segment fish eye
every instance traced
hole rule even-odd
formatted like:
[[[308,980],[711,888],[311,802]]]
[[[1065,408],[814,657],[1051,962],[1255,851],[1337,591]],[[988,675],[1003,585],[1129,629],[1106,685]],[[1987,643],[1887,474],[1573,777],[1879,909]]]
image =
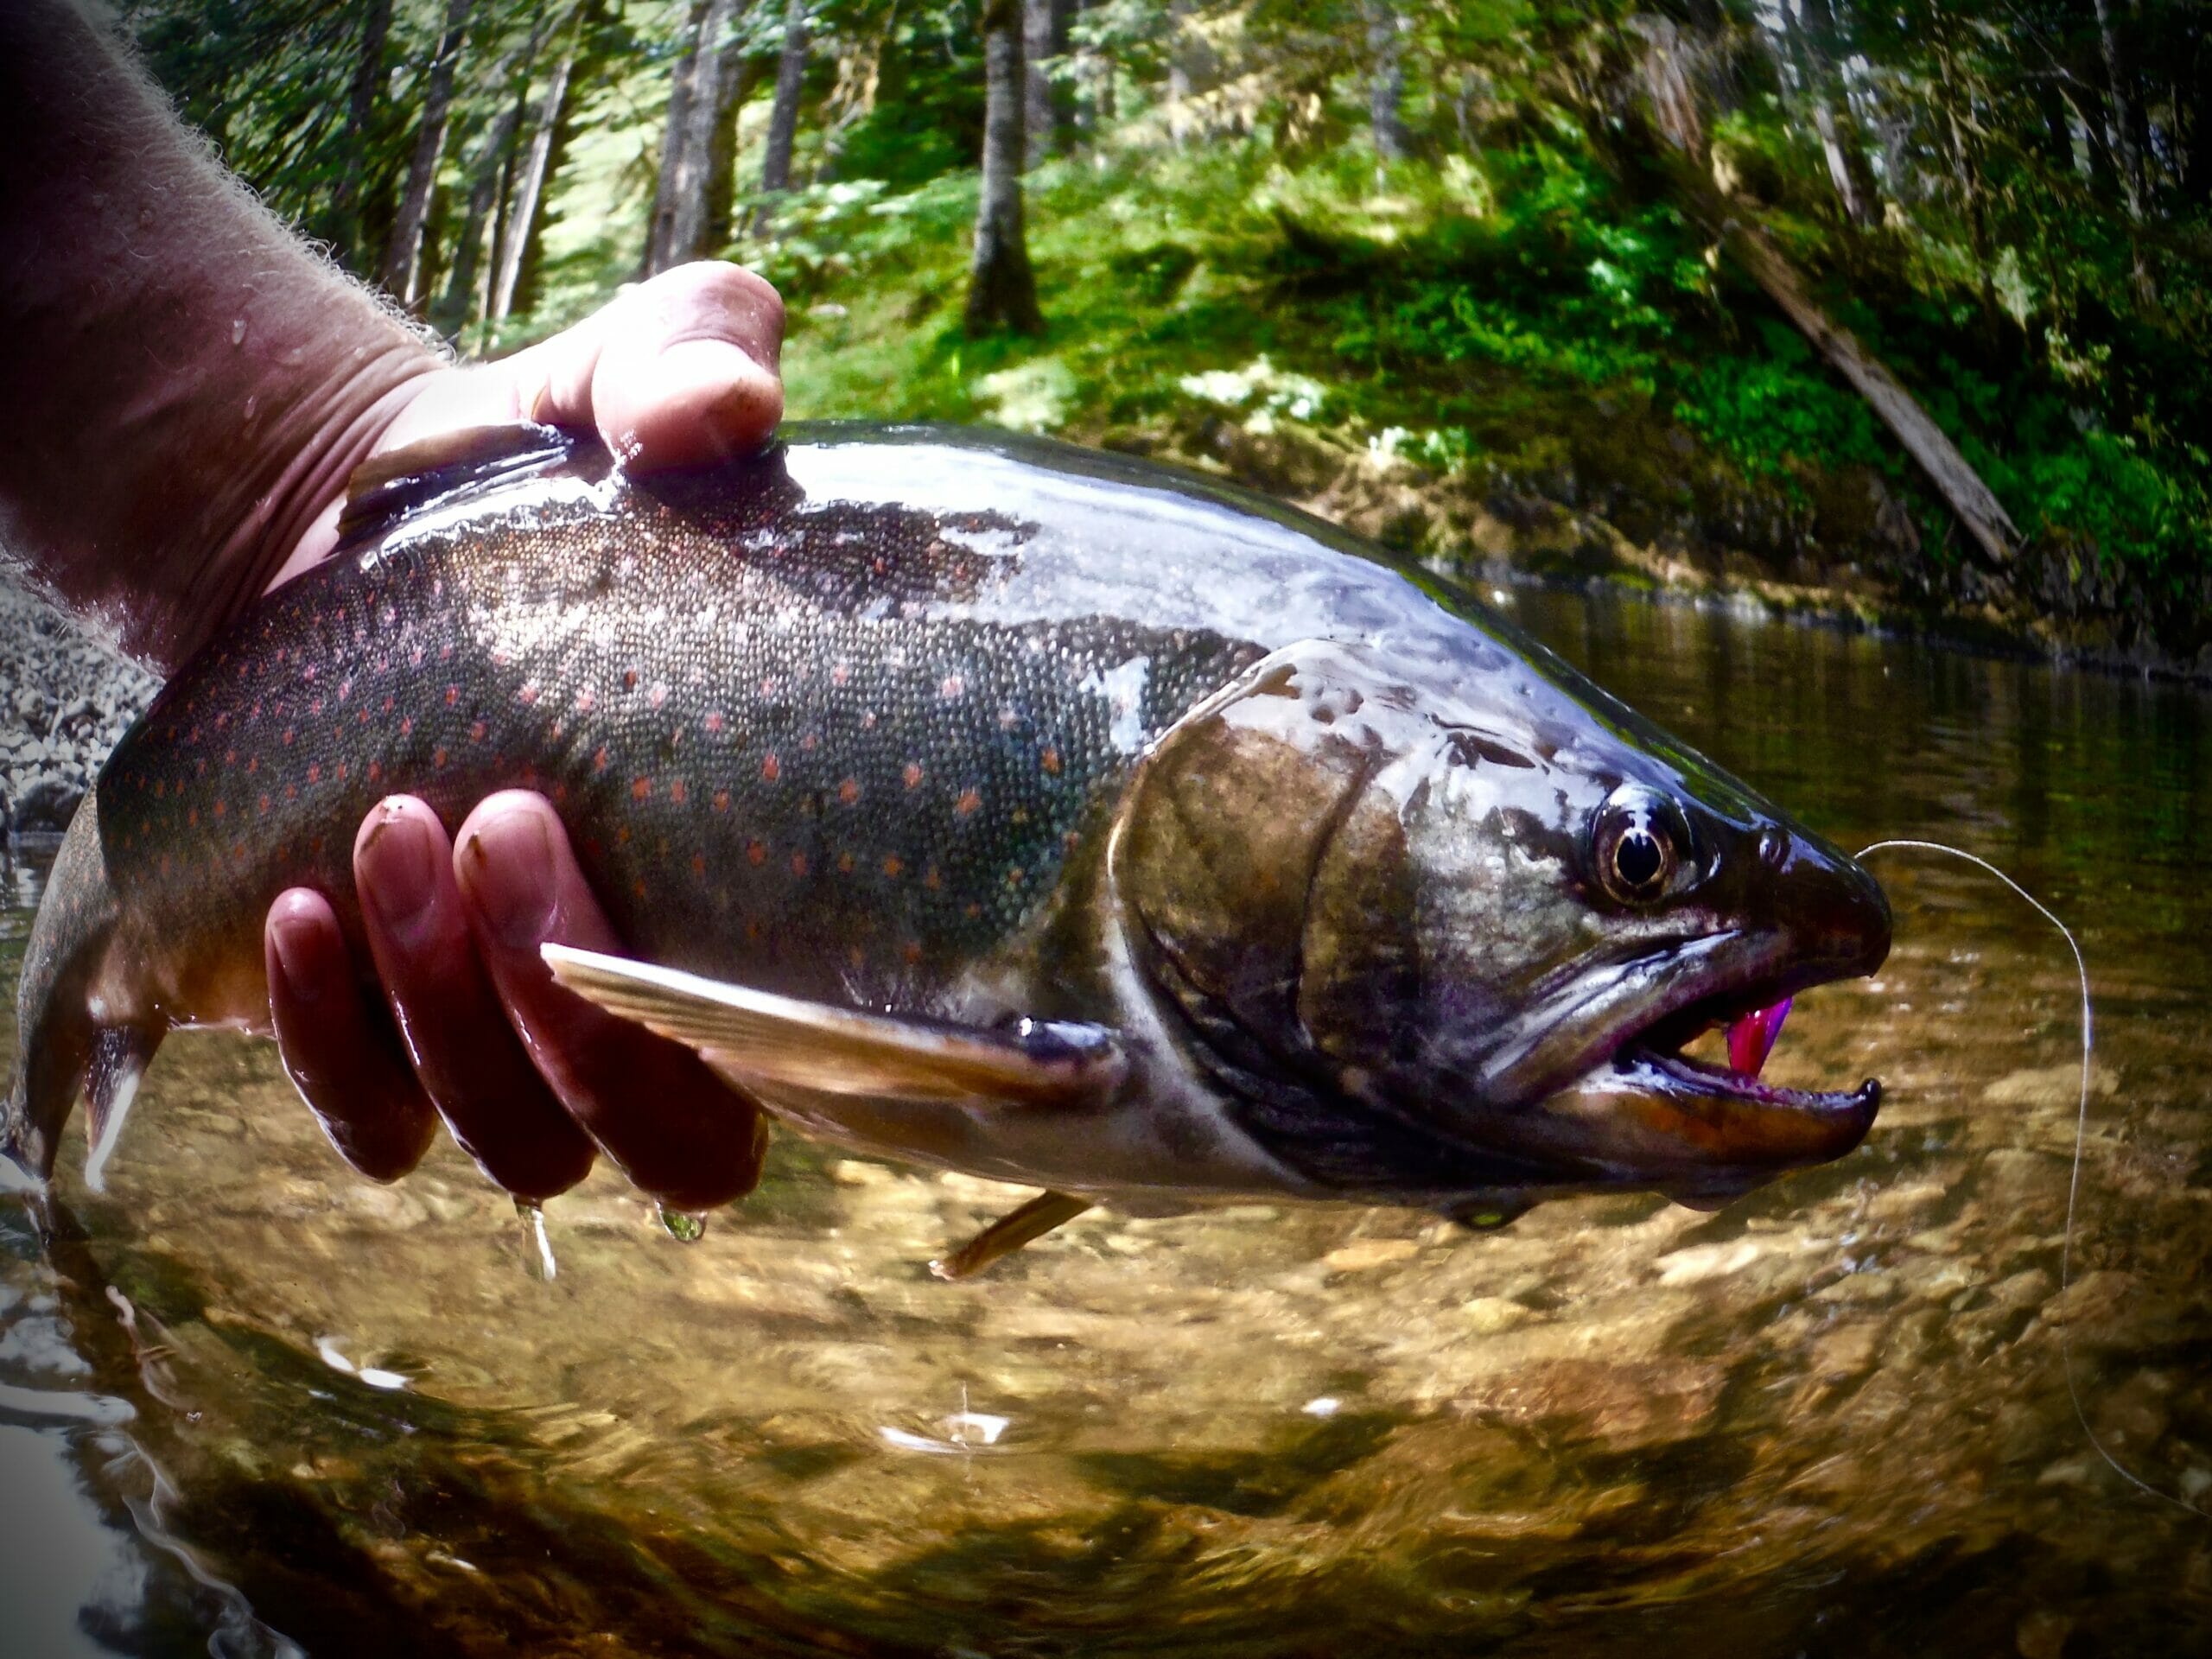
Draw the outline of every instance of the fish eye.
[[[1688,826],[1675,804],[1644,786],[1630,784],[1615,789],[1593,819],[1592,862],[1600,884],[1611,899],[1626,905],[1647,905],[1667,894],[1688,852]]]

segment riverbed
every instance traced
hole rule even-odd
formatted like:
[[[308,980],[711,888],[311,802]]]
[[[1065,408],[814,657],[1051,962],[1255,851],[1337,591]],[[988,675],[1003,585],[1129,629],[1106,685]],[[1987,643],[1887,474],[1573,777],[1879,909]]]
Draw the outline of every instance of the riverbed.
[[[1878,977],[1801,998],[1769,1074],[1802,1085],[1882,1077],[1890,1092],[1865,1147],[1711,1215],[1639,1197],[1556,1202],[1483,1236],[1410,1211],[1248,1204],[1173,1218],[1088,1214],[973,1283],[940,1284],[925,1263],[1026,1193],[779,1140],[760,1191],[685,1244],[606,1172],[546,1211],[553,1274],[514,1210],[448,1145],[405,1182],[373,1186],[337,1163],[264,1046],[212,1033],[173,1038],[149,1075],[101,1195],[86,1192],[73,1131],[46,1241],[25,1198],[0,1194],[0,1471],[6,1620],[93,1652],[373,1652],[571,1654],[1603,1653],[2073,1655],[2188,1649],[2212,1630],[2212,1030],[2204,989],[2212,918],[2212,704],[2201,694],[1710,609],[1522,589],[1507,599],[1523,626],[1848,849],[1892,836],[1950,841],[2004,867],[2077,929],[2094,977],[2099,1034],[2069,1249],[2079,1084],[2076,979],[2063,941],[1986,874],[1918,855],[1881,855],[1897,944]],[[22,871],[0,921],[1,1052],[36,876]]]

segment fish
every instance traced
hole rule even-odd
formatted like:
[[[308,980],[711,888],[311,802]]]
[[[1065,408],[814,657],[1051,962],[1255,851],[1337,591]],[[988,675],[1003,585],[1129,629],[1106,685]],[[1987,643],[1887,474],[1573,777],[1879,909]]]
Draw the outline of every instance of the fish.
[[[388,793],[419,795],[451,826],[497,789],[536,788],[554,804],[629,954],[544,950],[553,973],[575,994],[687,1046],[773,1119],[841,1147],[1044,1190],[939,1268],[969,1272],[1099,1202],[1141,1214],[1254,1196],[1423,1207],[1482,1229],[1568,1194],[1645,1190],[1705,1208],[1857,1147],[1876,1119],[1881,1085],[1798,1090],[1760,1075],[1795,996],[1879,968],[1891,942],[1887,899],[1864,868],[1449,582],[1288,505],[1177,469],[1040,439],[927,426],[792,425],[761,454],[702,472],[631,477],[589,435],[536,426],[479,429],[384,457],[355,477],[332,559],[266,596],[177,674],[111,755],[58,854],[20,979],[20,1042],[0,1145],[42,1180],[80,1093],[101,1159],[164,1032],[194,1024],[270,1029],[261,918],[284,888],[320,888],[359,945],[352,830]],[[1683,1052],[1719,1027],[1727,1064]]]

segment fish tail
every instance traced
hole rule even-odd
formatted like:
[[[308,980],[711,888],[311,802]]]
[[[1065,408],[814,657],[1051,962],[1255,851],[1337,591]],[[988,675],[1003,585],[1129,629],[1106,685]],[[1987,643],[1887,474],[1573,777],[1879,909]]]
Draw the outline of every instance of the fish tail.
[[[120,910],[102,849],[96,791],[83,802],[55,859],[26,951],[18,991],[17,1042],[9,1091],[0,1112],[0,1148],[26,1173],[41,1181],[50,1177],[68,1115],[90,1080],[95,1180],[142,1072],[159,1039],[159,1031],[102,1020],[91,995],[106,961]]]

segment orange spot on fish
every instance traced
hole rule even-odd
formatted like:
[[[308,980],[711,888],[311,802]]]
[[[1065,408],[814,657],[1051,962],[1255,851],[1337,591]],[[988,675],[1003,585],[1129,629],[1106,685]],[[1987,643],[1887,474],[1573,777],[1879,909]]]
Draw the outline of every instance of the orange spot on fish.
[[[808,868],[808,860],[803,852],[792,854],[790,862],[790,868],[794,876],[803,876],[806,874]]]
[[[459,698],[459,689],[457,684],[450,683],[446,689],[444,700],[448,708],[456,705]]]
[[[434,766],[442,769],[448,764],[448,752],[443,746],[435,748],[432,759]]]
[[[925,869],[924,884],[928,890],[936,891],[942,887],[942,879],[938,868],[932,865]]]
[[[882,872],[887,877],[896,879],[903,873],[903,861],[897,854],[886,855],[882,861]]]
[[[319,763],[311,762],[307,768],[307,780],[311,785],[319,784],[321,778],[321,767]]]
[[[833,665],[830,677],[834,685],[842,688],[849,683],[851,677],[851,667],[849,661],[841,660]]]
[[[481,743],[485,739],[487,729],[486,722],[480,719],[473,723],[470,731],[470,741]]]
[[[594,772],[604,772],[607,765],[607,750],[602,746],[594,752],[593,761]]]
[[[236,764],[236,753],[234,749],[229,749],[225,752],[224,765],[227,766]]]
[[[625,669],[621,677],[623,688],[626,691],[635,690],[639,681],[639,672],[633,668]]]
[[[652,791],[650,778],[641,776],[632,780],[631,791],[633,799],[642,801],[649,799]]]
[[[695,854],[690,861],[692,871],[695,876],[703,878],[706,868],[706,862],[702,855]]]
[[[964,908],[963,913],[966,918],[972,920],[979,918],[982,914],[982,906],[979,903],[971,901]]]
[[[911,790],[918,786],[923,779],[924,771],[918,763],[910,760],[903,769],[902,779],[905,787]]]
[[[848,806],[856,803],[860,795],[860,787],[855,779],[849,777],[841,783],[838,792],[840,801]]]
[[[715,791],[713,799],[713,809],[717,812],[728,811],[730,798],[727,789]]]
[[[766,781],[774,782],[780,777],[780,759],[773,751],[765,757],[760,768],[761,776]]]
[[[1026,878],[1026,872],[1020,867],[1011,867],[1007,873],[1006,884],[1009,887],[1019,887]]]
[[[284,746],[289,747],[294,741],[295,732],[294,728],[287,727],[283,734],[281,741]]]
[[[400,727],[400,732],[403,736],[411,734],[413,724],[411,716],[403,716]]]
[[[817,746],[819,738],[814,734],[809,733],[801,739],[800,747],[803,752],[812,753]]]
[[[218,798],[213,806],[213,816],[219,820],[225,816],[226,808],[225,801]]]
[[[574,706],[576,711],[582,713],[588,713],[594,707],[595,700],[593,692],[588,688],[579,691],[575,700]]]
[[[981,807],[982,802],[979,791],[972,787],[964,791],[957,800],[955,809],[957,815],[963,817],[970,815]]]
[[[719,734],[723,728],[723,716],[718,712],[710,712],[704,718],[702,722],[703,729],[709,734]]]
[[[747,842],[747,856],[749,862],[756,867],[765,863],[767,849],[763,842],[754,839]]]
[[[942,697],[949,700],[957,698],[963,694],[965,688],[963,677],[956,673],[948,676],[941,682],[939,691]]]
[[[688,787],[684,779],[677,778],[671,782],[669,788],[669,795],[672,803],[681,805],[686,802],[688,795]]]
[[[187,821],[188,827],[196,827],[199,821],[199,812],[197,807],[194,806],[188,810]]]
[[[1042,753],[1039,762],[1046,773],[1057,776],[1062,770],[1061,757],[1057,748],[1048,747]]]
[[[664,706],[668,693],[665,684],[657,683],[649,693],[650,706],[658,710]]]
[[[258,797],[258,810],[264,815],[269,811],[270,804],[270,799],[268,794],[264,792]]]
[[[539,688],[535,681],[526,683],[518,690],[517,701],[526,706],[534,705],[540,694]]]
[[[837,868],[840,874],[849,874],[854,870],[855,861],[852,852],[847,851],[840,854],[837,862]]]
[[[923,950],[921,944],[917,941],[908,941],[902,946],[902,957],[908,965],[918,964],[922,960]]]
[[[647,893],[646,885],[644,880],[640,879],[633,882],[633,891],[636,896],[641,899],[645,898]]]

